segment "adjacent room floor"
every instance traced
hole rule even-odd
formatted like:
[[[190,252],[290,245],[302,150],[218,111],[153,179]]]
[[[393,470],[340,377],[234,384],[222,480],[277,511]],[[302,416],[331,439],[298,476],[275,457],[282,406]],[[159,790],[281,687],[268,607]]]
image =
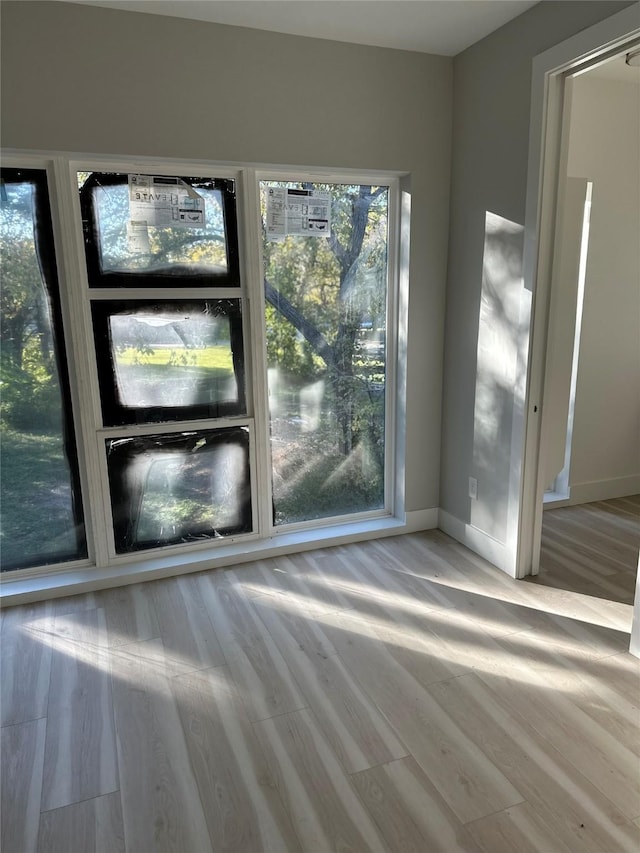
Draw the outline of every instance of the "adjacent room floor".
[[[640,544],[640,494],[629,497],[546,510],[543,519],[540,572],[533,582],[633,605]]]
[[[563,589],[513,581],[443,534],[435,531],[320,551],[6,610],[2,615],[2,851],[102,851],[135,853],[229,851],[341,851],[543,853],[635,851],[640,845],[639,661],[627,654],[632,606]]]

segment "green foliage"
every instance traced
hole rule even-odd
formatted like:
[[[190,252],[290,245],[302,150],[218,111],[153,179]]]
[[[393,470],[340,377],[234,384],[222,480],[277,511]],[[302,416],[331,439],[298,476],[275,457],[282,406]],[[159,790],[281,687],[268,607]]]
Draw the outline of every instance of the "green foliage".
[[[211,507],[204,500],[195,500],[187,496],[178,496],[156,492],[145,494],[136,533],[136,539],[142,542],[172,538],[170,531],[175,535],[181,535],[183,529],[190,532],[198,524],[210,524],[212,513]]]
[[[33,231],[32,188],[28,185],[14,185],[8,189],[0,210],[0,260],[2,276],[2,288],[0,292],[0,317],[2,344],[0,413],[5,424],[16,429],[49,433],[61,429],[61,400],[53,354],[49,308],[35,249]]]
[[[323,362],[314,352],[313,348],[297,331],[293,325],[279,314],[273,306],[267,304],[265,314],[267,355],[267,362],[269,366],[276,366],[291,377],[311,379],[320,374],[324,366]]]
[[[384,458],[384,420],[382,399],[385,377],[384,356],[387,280],[387,193],[385,189],[368,186],[343,186],[314,184],[314,190],[330,192],[332,200],[332,235],[328,238],[290,236],[278,241],[264,241],[265,277],[286,307],[280,308],[270,289],[266,315],[268,364],[279,369],[280,377],[293,388],[311,384],[321,377],[326,379],[325,414],[332,413],[333,426],[340,438],[340,453],[347,458],[357,446],[366,446],[379,460]]]
[[[277,524],[285,524],[312,519],[368,511],[384,506],[384,464],[372,451],[364,440],[346,460],[327,432],[311,437],[307,436],[287,441],[282,460],[275,459],[274,493]]]
[[[61,429],[61,404],[60,389],[55,377],[46,371],[44,365],[25,360],[25,367],[19,367],[3,353],[1,363],[1,383],[0,412],[3,424],[14,429],[45,434],[59,433]],[[33,349],[33,341],[28,348]]]

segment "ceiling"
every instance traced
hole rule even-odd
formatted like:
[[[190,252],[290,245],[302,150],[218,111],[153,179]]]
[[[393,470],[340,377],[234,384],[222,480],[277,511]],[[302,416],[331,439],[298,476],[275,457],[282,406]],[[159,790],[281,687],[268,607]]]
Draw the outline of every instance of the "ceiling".
[[[153,14],[158,14],[318,38],[453,56],[535,5],[538,0],[226,0],[107,0],[71,0],[79,3]]]

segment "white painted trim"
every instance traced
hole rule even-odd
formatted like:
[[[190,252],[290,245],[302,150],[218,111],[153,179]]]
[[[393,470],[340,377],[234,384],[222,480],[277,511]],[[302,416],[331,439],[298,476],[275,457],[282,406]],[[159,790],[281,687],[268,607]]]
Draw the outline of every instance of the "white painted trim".
[[[254,169],[245,169],[240,177],[237,208],[241,263],[245,290],[248,296],[247,307],[248,317],[243,317],[245,328],[245,364],[251,364],[247,397],[253,407],[255,426],[255,475],[252,479],[253,503],[256,512],[255,529],[261,537],[269,536],[272,524],[272,485],[270,465],[269,405],[268,400],[266,341],[264,322],[265,311],[260,206],[258,180]]]
[[[155,173],[173,175],[176,171],[188,174],[192,169],[209,171],[214,167],[218,177],[238,178],[241,171],[254,169],[275,180],[285,180],[289,174],[306,174],[315,176],[309,180],[343,183],[382,183],[395,178],[399,179],[407,175],[406,170],[386,170],[374,169],[361,171],[346,167],[340,167],[297,165],[291,166],[254,161],[236,161],[197,159],[192,160],[135,153],[116,155],[104,153],[59,150],[2,148],[2,165],[27,168],[24,161],[29,156],[34,168],[44,168],[54,160],[61,159],[79,167],[87,166],[91,171],[121,171],[131,166],[131,171],[145,172],[153,165]]]
[[[570,485],[570,497],[568,503],[574,505],[596,501],[607,500],[640,494],[640,474],[604,480],[574,484]]]
[[[638,568],[636,579],[634,606],[629,652],[640,659],[640,556],[639,554]]]
[[[549,510],[571,505],[568,497],[560,493],[553,492],[551,493],[546,493],[544,499],[543,508],[543,512]]]
[[[510,576],[514,577],[509,560],[510,555],[506,544],[495,539],[476,527],[441,509],[438,512],[438,528],[503,571]]]
[[[626,44],[639,35],[640,3],[635,3],[626,9],[583,31],[536,57],[533,62],[528,172],[525,226],[524,274],[525,289],[534,294],[528,352],[523,365],[527,386],[525,405],[521,414],[517,406],[512,431],[512,467],[510,483],[507,541],[508,560],[518,578],[537,572],[544,488],[540,459],[540,415],[543,398],[551,272],[553,252],[565,75],[599,62],[604,58],[621,52]]]
[[[402,233],[401,229],[400,182],[396,179],[389,182],[387,216],[386,314],[385,325],[386,329],[385,348],[385,413],[384,440],[385,448],[384,471],[384,505],[391,514],[397,516],[404,512],[404,476],[402,480],[402,494],[398,496],[397,489],[398,481],[396,474],[401,462],[398,457],[398,412],[406,408],[406,387],[398,384],[399,368],[398,370],[400,325],[399,318],[400,282],[399,272],[402,249],[400,242]]]
[[[386,537],[435,528],[438,516],[437,508],[409,513],[405,522],[395,518],[388,518],[342,524],[312,531],[306,530],[274,536],[269,540],[255,538],[222,545],[216,548],[188,555],[181,553],[128,564],[100,568],[86,567],[44,575],[25,577],[3,577],[0,586],[0,606],[10,606],[158,579],[201,571],[220,569],[248,562],[294,553]],[[185,556],[191,558],[186,563]]]
[[[439,512],[438,508],[432,508],[423,510],[407,512],[405,516],[405,533],[424,531],[438,528]]]

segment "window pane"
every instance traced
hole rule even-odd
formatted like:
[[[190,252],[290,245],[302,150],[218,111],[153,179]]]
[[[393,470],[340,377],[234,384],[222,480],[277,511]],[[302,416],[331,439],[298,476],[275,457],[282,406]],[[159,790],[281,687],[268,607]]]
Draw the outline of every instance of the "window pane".
[[[98,173],[78,173],[79,180],[90,286],[150,286],[171,278],[165,285],[212,284],[237,285],[237,249],[233,182],[204,178],[190,178]]]
[[[218,417],[245,413],[244,366],[240,300],[219,300],[183,302],[136,301],[94,301],[92,308],[104,424],[111,425]]]
[[[267,348],[271,426],[272,468],[275,524],[283,524],[384,508],[385,410],[388,187],[264,182],[260,185],[263,209]],[[295,189],[298,195],[285,196],[268,192],[275,188]],[[279,196],[276,212],[268,208],[267,196]],[[329,226],[322,205],[327,193],[331,216]],[[301,189],[309,194],[308,200],[299,194]],[[314,231],[321,236],[303,236]],[[284,210],[293,211],[287,220]]]
[[[106,440],[106,445],[116,550],[121,553],[173,544],[217,538],[221,536],[250,532],[252,528],[249,464],[249,435],[247,427]]]
[[[2,357],[1,449],[2,569],[14,569],[87,557],[73,429],[62,340],[62,331],[50,214],[45,173],[39,170],[2,170],[0,210],[0,253],[2,269],[1,315]]]

